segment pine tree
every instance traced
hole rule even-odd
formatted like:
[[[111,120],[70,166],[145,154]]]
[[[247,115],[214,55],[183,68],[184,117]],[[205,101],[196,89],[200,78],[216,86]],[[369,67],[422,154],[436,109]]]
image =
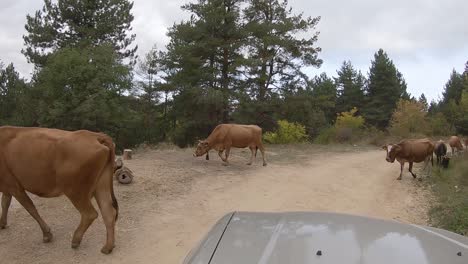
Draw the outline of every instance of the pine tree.
[[[386,128],[388,125],[393,112],[399,99],[408,96],[406,89],[406,84],[402,75],[397,69],[386,53],[381,48],[374,56],[369,72],[367,94],[367,102],[364,111],[364,116],[368,123],[382,129]]]
[[[451,74],[449,79],[445,85],[445,87],[443,93],[442,106],[448,104],[452,99],[457,105],[460,101],[463,88],[463,75],[455,71],[455,69],[454,69]]]
[[[279,91],[284,87],[291,87],[290,83],[296,83],[304,80],[305,75],[302,71],[303,66],[320,66],[322,62],[318,57],[318,53],[321,49],[314,45],[318,38],[318,33],[315,29],[321,17],[309,17],[303,18],[302,14],[297,15],[292,13],[292,9],[288,7],[288,1],[284,0],[247,0],[247,7],[243,10],[245,15],[246,22],[245,29],[248,36],[247,50],[248,50],[246,69],[248,76],[248,84],[252,94],[258,101],[262,101],[268,98],[273,93]],[[313,33],[312,37],[308,38],[299,38],[297,34],[301,32]]]
[[[134,16],[130,12],[134,4],[127,0],[59,0],[55,3],[50,0],[44,0],[44,5],[42,9],[37,11],[33,16],[27,15],[27,22],[25,26],[27,34],[23,36],[24,42],[26,47],[22,51],[29,61],[40,67],[44,66],[50,54],[64,47],[91,47],[106,44],[111,44],[121,59],[126,58],[133,62],[134,57],[137,47],[132,47],[132,43],[135,38],[135,34],[129,34]]]
[[[427,100],[423,92],[420,96],[419,100],[417,101],[421,104],[422,104],[424,111],[427,112],[429,107]]]
[[[203,138],[216,124],[230,122],[231,104],[235,97],[239,86],[239,80],[242,57],[241,49],[244,36],[241,25],[240,10],[241,0],[201,0],[183,6],[184,10],[189,11],[192,15],[190,20],[179,23],[170,28],[168,34],[170,38],[163,64],[168,74],[168,82],[177,88],[174,100],[174,108],[179,126],[176,130],[178,135],[186,132],[187,136],[175,138],[182,145],[191,143],[197,138]],[[191,104],[195,108],[187,108]],[[197,107],[197,111],[192,110]]]
[[[364,103],[364,99],[365,79],[361,72],[356,71],[352,65],[350,61],[344,61],[341,67],[337,72],[338,76],[335,80],[337,87],[338,91],[338,95],[336,107],[336,111],[339,113],[348,111],[356,107],[360,110]]]

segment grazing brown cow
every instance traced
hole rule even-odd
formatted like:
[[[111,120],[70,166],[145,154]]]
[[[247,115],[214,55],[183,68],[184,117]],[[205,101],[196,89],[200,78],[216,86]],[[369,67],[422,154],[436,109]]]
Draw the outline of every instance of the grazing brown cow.
[[[262,143],[262,129],[255,125],[224,124],[219,124],[212,132],[206,140],[199,141],[194,156],[198,157],[204,155],[206,152],[207,156],[206,159],[209,159],[208,152],[209,150],[213,149],[217,150],[220,157],[227,165],[228,163],[228,159],[231,147],[240,148],[250,147],[251,155],[250,161],[246,164],[251,165],[258,148],[261,151],[263,160],[263,166],[267,165],[265,158],[265,150]],[[225,157],[221,156],[225,150]]]
[[[54,129],[39,128],[7,127],[3,125],[0,129],[0,190],[3,194],[2,199],[2,214],[0,220],[0,227],[5,228],[7,224],[7,214],[12,196],[21,204],[38,223],[43,233],[43,242],[51,242],[52,234],[49,227],[40,216],[26,191],[42,197],[57,197],[63,195],[67,196],[81,215],[81,221],[73,236],[72,243],[72,248],[76,248],[80,245],[83,235],[98,215],[90,200],[95,198],[100,209],[107,232],[107,240],[101,252],[107,254],[114,249],[114,233],[118,212],[118,205],[114,195],[113,186],[113,176],[115,153],[115,146],[111,138],[104,134],[82,130],[73,132]]]
[[[449,144],[451,148],[452,154],[453,155],[454,155],[456,151],[463,151],[463,146],[459,137],[457,136],[451,136],[449,140]]]
[[[381,147],[387,152],[386,158],[387,162],[393,163],[396,159],[401,165],[401,169],[400,174],[397,180],[402,180],[402,174],[405,162],[409,162],[409,171],[415,179],[417,175],[412,172],[413,163],[416,162],[417,163],[425,161],[426,165],[430,159],[433,166],[433,158],[434,144],[428,139],[409,139],[400,141],[398,144],[390,144]]]

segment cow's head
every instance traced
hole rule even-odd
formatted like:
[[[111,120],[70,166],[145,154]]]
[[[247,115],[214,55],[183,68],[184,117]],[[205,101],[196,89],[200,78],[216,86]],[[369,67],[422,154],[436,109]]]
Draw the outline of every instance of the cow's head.
[[[390,145],[386,145],[382,146],[382,149],[386,150],[387,154],[386,157],[386,161],[389,162],[393,163],[395,160],[397,155],[401,150],[401,146],[397,145],[389,144]]]
[[[203,155],[209,151],[209,142],[205,140],[200,140],[197,145],[194,155],[194,157],[198,157]]]

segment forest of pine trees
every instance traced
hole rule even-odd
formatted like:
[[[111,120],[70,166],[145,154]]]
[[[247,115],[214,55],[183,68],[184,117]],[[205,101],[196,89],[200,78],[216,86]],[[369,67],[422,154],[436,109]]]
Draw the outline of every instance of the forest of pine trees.
[[[306,17],[293,11],[285,0],[194,0],[181,8],[190,14],[190,19],[177,22],[168,29],[169,43],[160,49],[153,48],[142,58],[136,59],[135,35],[129,33],[133,19],[131,2],[127,0],[99,1],[45,0],[43,9],[27,17],[23,54],[35,67],[29,82],[19,75],[14,66],[0,63],[0,125],[39,126],[72,130],[83,129],[106,132],[114,138],[120,149],[145,142],[152,143],[170,141],[180,146],[187,146],[204,137],[218,124],[230,122],[259,125],[266,131],[275,131],[279,119],[303,125],[310,141],[336,123],[337,114],[357,109],[351,113],[364,118],[366,127],[382,131],[403,131],[394,127],[403,124],[403,120],[395,120],[396,116],[410,116],[395,111],[419,111],[426,125],[425,134],[468,133],[468,61],[463,73],[453,71],[445,87],[442,100],[428,102],[424,94],[417,99],[408,94],[405,79],[387,53],[380,48],[370,60],[367,75],[355,69],[351,61],[345,60],[334,78],[324,73],[311,77],[304,72],[305,67],[319,68],[322,62],[317,44],[320,17]],[[299,37],[299,33],[307,33],[307,37]]]

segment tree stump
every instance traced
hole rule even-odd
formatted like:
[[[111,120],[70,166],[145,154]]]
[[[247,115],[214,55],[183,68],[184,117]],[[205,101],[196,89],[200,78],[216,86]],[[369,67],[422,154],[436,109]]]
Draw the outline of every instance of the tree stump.
[[[119,183],[124,184],[128,184],[132,182],[134,176],[132,171],[128,168],[124,166],[121,167],[114,172],[114,176],[118,181]]]
[[[132,158],[132,150],[130,149],[124,149],[123,156],[123,160],[131,160]]]

